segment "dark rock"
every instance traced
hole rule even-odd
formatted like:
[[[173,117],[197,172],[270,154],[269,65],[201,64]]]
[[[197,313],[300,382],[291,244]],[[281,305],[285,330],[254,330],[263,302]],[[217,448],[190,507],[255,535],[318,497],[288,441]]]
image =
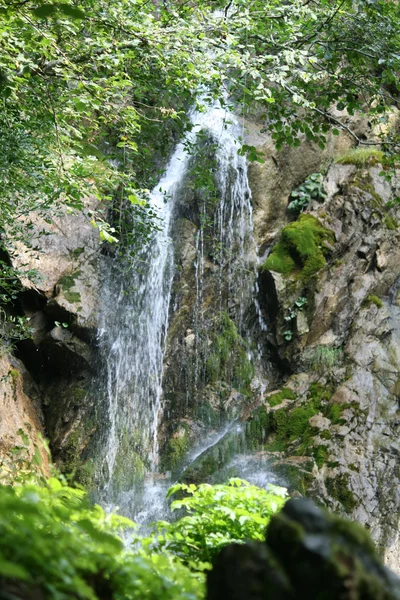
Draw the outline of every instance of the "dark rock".
[[[254,600],[265,599],[284,600],[288,599],[345,600],[396,600],[400,598],[400,579],[381,564],[368,533],[359,525],[332,515],[305,499],[296,499],[288,502],[280,513],[272,518],[267,531],[266,544],[229,545],[215,559],[213,569],[208,576],[208,600],[223,598]]]

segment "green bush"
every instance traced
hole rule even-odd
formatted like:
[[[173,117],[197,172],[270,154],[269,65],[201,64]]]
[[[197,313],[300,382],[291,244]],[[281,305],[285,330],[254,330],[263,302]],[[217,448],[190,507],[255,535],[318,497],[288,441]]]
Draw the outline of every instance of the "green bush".
[[[247,540],[264,540],[266,527],[272,515],[283,506],[287,498],[285,489],[272,486],[267,490],[259,488],[239,479],[230,479],[227,485],[215,485],[203,484],[198,486],[194,485],[177,484],[169,490],[169,496],[179,492],[185,492],[187,497],[173,502],[171,506],[172,510],[184,509],[187,514],[174,523],[160,522],[156,526],[160,534],[157,538],[156,548],[162,551],[166,550],[176,555],[192,568],[196,569],[211,561],[222,547],[233,542],[243,542]]]
[[[118,532],[125,528],[134,526],[132,522],[116,515],[108,515],[98,506],[91,507],[88,503],[85,492],[65,486],[53,477],[44,488],[32,485],[12,487],[0,486],[0,598],[39,598],[55,600],[80,599],[95,600],[108,597],[118,600],[161,599],[194,600],[204,596],[204,583],[198,575],[192,573],[174,556],[151,555],[141,550],[134,553],[126,550]]]
[[[231,480],[228,485],[174,486],[169,493],[184,492],[189,496],[172,504],[172,509],[185,509],[188,514],[174,523],[161,522],[155,525],[155,535],[147,538],[134,537],[134,524],[126,518],[106,513],[100,506],[90,506],[84,491],[66,486],[56,478],[52,478],[43,486],[34,485],[0,486],[0,598],[8,600],[22,598],[38,598],[45,600],[96,600],[106,598],[117,600],[201,600],[205,594],[205,581],[204,570],[210,568],[209,561],[222,546],[232,541],[264,540],[266,526],[272,514],[282,507],[285,501],[285,490],[276,487],[266,491],[239,480]],[[121,537],[122,530],[131,529],[130,536],[135,545],[127,548]]]

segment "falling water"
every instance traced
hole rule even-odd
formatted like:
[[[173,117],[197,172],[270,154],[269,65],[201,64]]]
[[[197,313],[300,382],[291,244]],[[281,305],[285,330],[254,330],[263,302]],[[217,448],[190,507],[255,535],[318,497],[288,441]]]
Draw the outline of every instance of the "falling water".
[[[227,281],[235,319],[239,329],[243,329],[244,310],[254,287],[254,268],[250,267],[249,250],[252,237],[251,208],[251,195],[247,177],[246,158],[238,153],[242,129],[235,116],[215,102],[206,112],[193,112],[190,117],[193,128],[177,146],[162,178],[150,195],[150,203],[159,218],[159,228],[134,262],[128,256],[124,259],[107,259],[104,288],[100,345],[104,352],[107,371],[103,387],[107,400],[108,423],[104,425],[104,456],[101,466],[101,498],[104,504],[118,504],[124,511],[139,520],[149,520],[148,504],[157,513],[160,494],[164,494],[167,483],[157,472],[158,460],[158,431],[162,414],[162,385],[163,363],[174,269],[171,233],[175,202],[184,183],[191,158],[188,148],[193,147],[200,131],[205,132],[215,144],[220,200],[217,210],[216,221],[219,238],[219,255],[218,259],[220,287]],[[203,231],[201,227],[197,236],[196,279],[196,309],[200,312],[203,299],[204,253]],[[204,441],[204,447],[210,444],[212,437]],[[194,452],[202,453],[201,445]]]

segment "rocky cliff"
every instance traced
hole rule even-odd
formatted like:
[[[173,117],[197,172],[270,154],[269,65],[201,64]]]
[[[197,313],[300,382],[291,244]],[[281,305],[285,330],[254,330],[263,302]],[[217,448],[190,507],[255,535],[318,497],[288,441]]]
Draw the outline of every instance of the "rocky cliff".
[[[400,561],[398,484],[400,369],[400,335],[398,195],[399,177],[382,177],[379,153],[352,151],[350,138],[332,139],[325,152],[306,142],[299,148],[277,153],[269,139],[258,134],[257,125],[248,123],[249,142],[257,146],[264,160],[249,167],[249,188],[243,179],[241,186],[252,217],[253,231],[237,227],[234,235],[227,235],[225,217],[217,221],[221,195],[213,192],[212,140],[203,141],[197,164],[207,165],[211,177],[199,187],[195,183],[196,160],[187,176],[187,184],[177,203],[174,223],[175,269],[164,371],[163,415],[160,430],[160,469],[190,481],[211,480],[241,473],[235,455],[247,464],[261,465],[271,478],[288,487],[292,495],[307,495],[367,526],[387,563],[396,570]],[[88,219],[89,205],[82,215],[61,215],[50,225],[36,221],[39,252],[25,251],[12,255],[16,265],[34,266],[40,277],[34,286],[27,281],[19,302],[33,329],[32,339],[17,344],[16,358],[6,353],[1,358],[3,397],[0,450],[4,458],[22,445],[33,458],[42,434],[49,438],[53,456],[66,471],[76,470],[82,482],[91,480],[88,448],[95,438],[99,420],[96,392],[90,389],[98,358],[96,336],[98,327],[100,242]],[[302,212],[287,210],[294,193],[315,172],[321,194],[309,194],[309,202]],[[225,183],[230,194],[241,171],[238,166]]]

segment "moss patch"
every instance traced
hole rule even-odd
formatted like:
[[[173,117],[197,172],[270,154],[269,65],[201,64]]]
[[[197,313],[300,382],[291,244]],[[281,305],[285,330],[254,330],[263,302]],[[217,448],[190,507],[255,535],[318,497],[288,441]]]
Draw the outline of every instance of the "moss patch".
[[[264,269],[278,272],[283,274],[288,275],[297,271],[303,280],[307,280],[314,276],[326,263],[326,256],[329,251],[329,246],[335,242],[334,232],[324,227],[314,216],[307,214],[302,214],[298,220],[285,226],[282,231],[280,239],[263,265]]]
[[[169,439],[164,452],[161,458],[161,466],[163,471],[174,471],[179,465],[189,449],[190,445],[188,427],[186,423],[183,423],[175,433]]]
[[[246,441],[249,448],[256,449],[259,445],[263,444],[266,438],[271,431],[273,422],[272,413],[267,413],[266,407],[262,405],[258,409],[254,410],[246,424]]]
[[[292,390],[288,388],[282,388],[282,390],[278,392],[277,393],[267,397],[266,399],[271,407],[277,406],[283,402],[283,400],[288,399],[293,400],[297,397],[296,393]]]
[[[221,312],[218,317],[217,334],[213,336],[212,343],[212,351],[209,355],[206,362],[206,375],[208,383],[215,383],[218,381],[224,381],[237,388],[245,395],[249,393],[249,385],[254,375],[254,368],[252,363],[247,356],[246,345],[243,339],[238,332],[235,324],[226,312]]]
[[[370,148],[359,148],[352,150],[345,154],[339,157],[336,161],[338,164],[351,165],[355,165],[359,167],[367,165],[374,165],[383,161],[384,153],[378,149],[369,147]]]
[[[379,309],[383,307],[383,302],[380,298],[375,295],[370,295],[364,300],[363,305],[363,307],[368,308],[373,304]]]
[[[72,290],[74,288],[76,279],[81,273],[80,269],[71,274],[61,277],[57,284],[61,286],[63,294],[67,301],[71,303],[78,303],[81,301],[81,297],[80,293]]]
[[[358,503],[354,495],[351,491],[348,486],[348,482],[349,478],[348,474],[343,474],[333,478],[327,478],[325,482],[326,489],[330,496],[339,502],[343,507],[345,511],[349,513],[356,507]]]
[[[397,221],[394,217],[387,215],[384,218],[384,223],[388,230],[397,230],[398,226],[398,222]]]

